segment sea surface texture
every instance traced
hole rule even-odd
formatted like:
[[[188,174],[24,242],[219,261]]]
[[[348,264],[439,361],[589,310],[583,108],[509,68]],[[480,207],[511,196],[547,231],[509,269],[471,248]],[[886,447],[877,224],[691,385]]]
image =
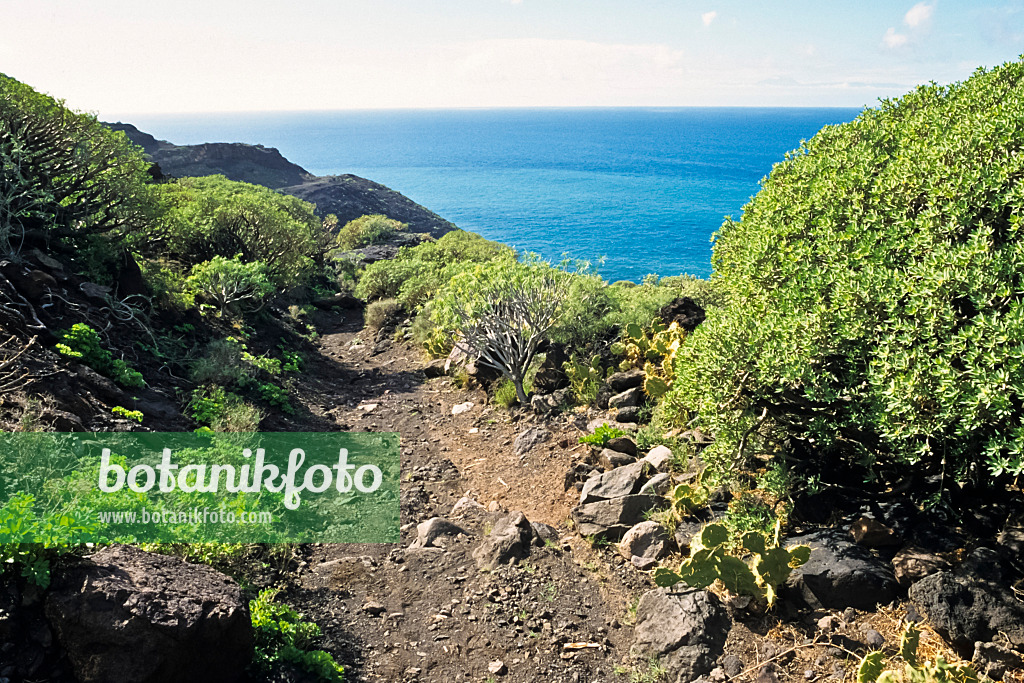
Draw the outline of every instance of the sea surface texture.
[[[809,108],[631,108],[625,109],[424,110],[134,116],[130,121],[158,138],[181,144],[208,142],[245,142],[278,148],[285,157],[318,175],[352,173],[385,184],[465,229],[556,261],[564,255],[594,261],[605,259],[598,270],[608,281],[642,279],[647,273],[709,275],[712,236],[726,216],[738,217],[774,164],[824,126],[853,120],[860,110]]]

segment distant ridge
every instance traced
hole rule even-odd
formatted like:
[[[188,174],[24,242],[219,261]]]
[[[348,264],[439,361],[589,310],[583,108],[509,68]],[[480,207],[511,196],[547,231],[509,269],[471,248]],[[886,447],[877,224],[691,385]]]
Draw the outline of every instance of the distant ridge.
[[[262,185],[316,204],[319,215],[335,214],[342,225],[365,214],[382,214],[407,224],[411,232],[430,233],[434,238],[456,229],[455,225],[401,194],[383,185],[354,175],[316,176],[286,159],[277,149],[242,143],[206,143],[195,145],[178,145],[158,139],[128,123],[106,123],[111,129],[124,132],[131,141],[140,147],[165,175],[176,177],[206,176],[220,174],[232,180]]]

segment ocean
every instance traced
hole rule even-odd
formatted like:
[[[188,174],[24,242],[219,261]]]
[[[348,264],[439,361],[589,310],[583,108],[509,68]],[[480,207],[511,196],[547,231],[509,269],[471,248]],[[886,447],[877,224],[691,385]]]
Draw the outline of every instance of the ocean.
[[[135,116],[128,119],[142,130],[175,143],[244,142],[278,148],[285,157],[317,175],[350,173],[372,179],[400,192],[461,227],[554,261],[567,257],[602,262],[598,270],[608,281],[642,279],[645,275],[710,274],[711,236],[727,216],[738,217],[774,164],[824,126],[853,120],[861,110],[829,108],[623,108],[619,109],[522,109],[357,111]]]

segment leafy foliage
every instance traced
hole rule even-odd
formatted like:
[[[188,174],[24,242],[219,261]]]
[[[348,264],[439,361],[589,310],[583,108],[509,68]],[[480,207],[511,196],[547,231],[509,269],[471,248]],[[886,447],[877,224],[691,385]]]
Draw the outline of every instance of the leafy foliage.
[[[636,367],[643,368],[645,376],[643,387],[646,394],[653,399],[658,400],[668,392],[675,377],[674,363],[676,354],[686,335],[685,331],[675,321],[667,326],[661,320],[655,319],[647,330],[635,323],[630,323],[624,328],[622,340],[611,346],[612,353],[625,357],[619,367],[620,372]]]
[[[706,588],[718,580],[730,592],[764,598],[770,607],[776,601],[778,587],[784,583],[793,569],[802,565],[809,559],[810,546],[795,546],[785,549],[767,543],[765,536],[756,532],[747,532],[740,539],[743,550],[752,557],[749,563],[726,552],[730,538],[729,530],[722,524],[708,524],[693,538],[690,557],[682,563],[676,572],[660,566],[652,575],[657,586],[667,587],[683,581],[693,588]]]
[[[902,634],[900,644],[900,656],[905,664],[902,671],[891,668],[894,664],[893,660],[886,662],[883,651],[872,651],[863,657],[858,668],[857,677],[858,683],[977,683],[981,680],[970,665],[951,665],[941,657],[937,657],[935,662],[919,663],[917,655],[917,650],[920,639],[920,631],[911,623]]]
[[[148,164],[140,151],[121,133],[105,128],[94,116],[71,111],[60,101],[39,93],[6,75],[0,74],[0,250],[10,251],[24,236],[75,240],[95,234],[113,232],[123,234],[145,227],[150,211]]]
[[[125,387],[140,387],[145,384],[143,376],[122,360],[114,358],[109,350],[103,348],[99,333],[88,325],[82,323],[78,323],[62,333],[62,341],[55,346],[58,352],[67,357],[76,359],[100,373],[110,378]]]
[[[589,444],[602,449],[611,439],[626,435],[624,430],[611,426],[607,423],[603,423],[596,428],[592,434],[585,435],[579,438],[580,444]]]
[[[347,223],[339,231],[336,240],[338,247],[345,250],[351,250],[385,241],[397,232],[407,230],[408,225],[380,214],[363,215]]]
[[[319,627],[313,622],[304,621],[304,617],[289,606],[274,601],[278,591],[274,589],[265,589],[249,604],[252,624],[255,632],[254,667],[266,676],[282,663],[288,663],[299,667],[325,683],[339,682],[343,680],[343,667],[335,662],[332,656],[322,650],[311,649],[312,641],[321,635]]]
[[[229,259],[215,255],[212,259],[195,265],[186,281],[186,288],[211,301],[221,315],[227,312],[253,311],[261,308],[268,296],[274,292],[274,285],[269,281],[267,265],[261,262],[243,262],[239,256]]]
[[[161,214],[153,234],[145,241],[134,245],[145,254],[175,260],[189,267],[216,259],[233,259],[244,264],[261,263],[267,279],[276,286],[284,288],[302,284],[322,261],[331,237],[315,213],[313,204],[260,186],[227,180],[223,175],[198,178],[186,178],[158,186],[157,191]]]
[[[959,478],[1024,472],[1024,298],[1020,275],[1024,268],[1024,153],[1024,62],[1014,62],[947,87],[931,84],[862,114],[852,123],[825,128],[775,167],[738,222],[728,219],[717,234],[713,258],[715,286],[722,289],[727,305],[714,310],[678,352],[676,385],[667,399],[679,424],[694,417],[716,440],[701,456],[719,470],[731,468],[751,448],[770,453],[790,434],[806,439],[820,452],[823,470],[835,461],[878,467],[943,467]]]
[[[33,509],[34,496],[24,493],[15,493],[0,509],[0,568],[15,565],[20,567],[21,575],[42,588],[48,587],[50,579],[50,560],[52,556],[80,543],[96,531],[95,523],[85,522],[85,515],[72,512],[55,512],[47,514],[40,518]]]

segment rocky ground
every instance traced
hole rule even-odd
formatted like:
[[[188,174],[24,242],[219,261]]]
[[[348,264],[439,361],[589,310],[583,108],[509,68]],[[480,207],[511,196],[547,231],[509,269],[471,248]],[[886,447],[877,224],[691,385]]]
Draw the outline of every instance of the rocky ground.
[[[728,493],[715,499],[704,517],[684,521],[673,538],[643,519],[669,485],[689,476],[660,453],[632,453],[627,439],[598,454],[578,438],[616,413],[592,409],[541,416],[533,409],[493,407],[480,387],[464,387],[408,342],[364,331],[361,310],[337,308],[316,313],[311,322],[319,335],[306,347],[307,367],[290,390],[297,403],[295,416],[273,415],[261,427],[269,431],[397,431],[402,440],[401,543],[389,545],[298,545],[275,566],[242,572],[245,591],[216,584],[205,589],[227,601],[243,600],[265,586],[279,587],[283,599],[320,625],[324,635],[318,644],[342,662],[350,681],[607,681],[854,681],[859,657],[872,648],[895,654],[905,621],[922,625],[922,657],[973,660],[997,679],[1024,682],[1019,652],[1024,648],[1024,604],[1019,599],[1024,542],[1018,490],[977,504],[968,523],[923,516],[896,494],[878,503],[831,498],[831,523],[794,528],[792,541],[813,545],[812,561],[792,579],[775,609],[716,590],[655,589],[647,567],[684,556],[692,531],[725,510]],[[0,593],[0,678],[19,681],[18,671],[48,672],[34,679],[66,680],[71,666],[59,647],[70,638],[96,638],[103,625],[83,619],[105,601],[146,589],[144,584],[103,588],[99,599],[81,586],[100,585],[112,576],[141,576],[153,571],[124,568],[151,562],[116,552],[103,556],[102,581],[84,581],[74,568],[45,596],[9,582]],[[128,395],[86,368],[63,365],[57,380],[33,389],[39,399],[7,401],[0,416],[11,428],[33,410],[35,423],[63,429],[118,429],[108,405],[140,406],[156,429],[190,429],[169,386]],[[620,416],[629,412],[629,377],[607,391]],[[255,334],[276,340],[282,329],[277,322]],[[136,625],[132,633],[147,644],[151,627]],[[187,572],[179,562],[159,575]],[[136,613],[128,620],[165,617]],[[293,672],[280,680],[303,680]],[[38,354],[33,363],[53,362]]]

